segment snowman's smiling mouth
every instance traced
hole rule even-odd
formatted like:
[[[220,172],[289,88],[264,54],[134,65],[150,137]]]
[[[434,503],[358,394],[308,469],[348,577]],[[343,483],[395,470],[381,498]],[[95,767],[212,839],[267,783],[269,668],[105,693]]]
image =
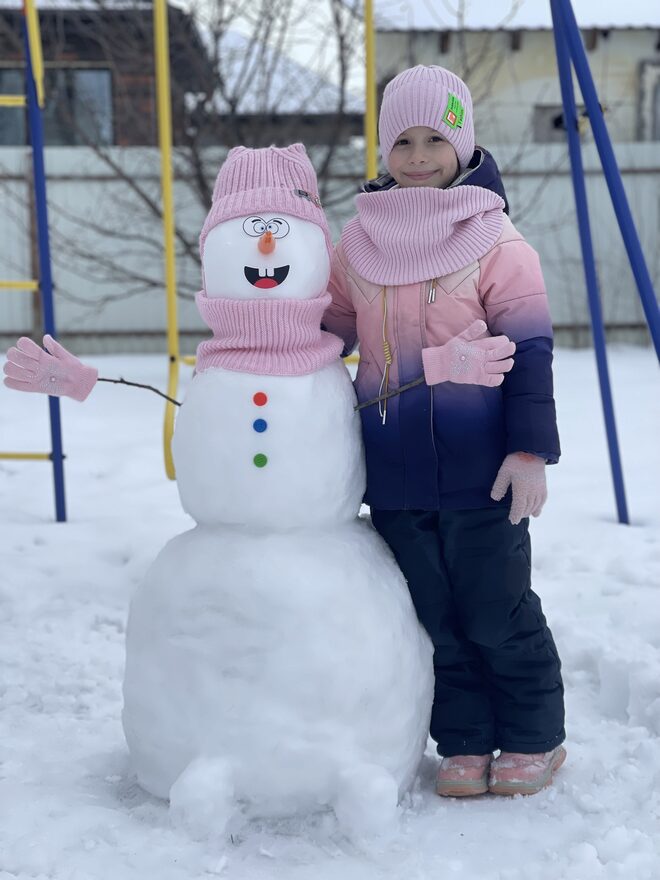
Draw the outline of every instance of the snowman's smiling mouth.
[[[249,283],[258,288],[263,289],[267,289],[275,287],[282,283],[288,275],[289,269],[289,265],[285,266],[263,269],[247,266],[244,267],[244,274]]]

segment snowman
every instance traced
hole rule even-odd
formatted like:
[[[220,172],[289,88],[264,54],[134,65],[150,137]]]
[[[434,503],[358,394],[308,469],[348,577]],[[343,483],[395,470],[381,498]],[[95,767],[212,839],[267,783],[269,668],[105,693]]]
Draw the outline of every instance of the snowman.
[[[432,648],[417,620],[403,577],[383,540],[359,514],[365,483],[363,451],[352,383],[340,356],[342,342],[321,330],[332,245],[312,166],[301,144],[286,148],[232,149],[218,175],[210,211],[200,237],[204,287],[195,301],[213,336],[198,347],[196,371],[177,418],[173,447],[180,501],[197,525],[164,546],[132,601],[127,630],[123,723],[133,767],[142,788],[169,801],[173,819],[196,836],[227,833],[251,817],[286,817],[332,808],[342,829],[352,836],[383,831],[394,821],[401,796],[411,786],[426,743],[433,687]]]

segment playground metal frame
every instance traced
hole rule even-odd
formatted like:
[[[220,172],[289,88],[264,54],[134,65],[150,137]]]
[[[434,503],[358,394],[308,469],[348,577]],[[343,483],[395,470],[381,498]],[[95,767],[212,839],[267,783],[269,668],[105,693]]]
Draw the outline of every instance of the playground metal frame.
[[[42,113],[44,102],[43,64],[41,41],[38,18],[34,0],[23,0],[23,32],[25,52],[25,95],[0,95],[0,106],[27,109],[28,127],[31,147],[39,264],[39,280],[0,280],[0,290],[25,291],[40,291],[44,332],[56,338],[56,331],[49,237]],[[56,521],[66,522],[66,509],[60,405],[59,398],[48,396],[51,445],[51,452],[0,452],[0,459],[36,461],[48,460],[52,461],[54,486]]]

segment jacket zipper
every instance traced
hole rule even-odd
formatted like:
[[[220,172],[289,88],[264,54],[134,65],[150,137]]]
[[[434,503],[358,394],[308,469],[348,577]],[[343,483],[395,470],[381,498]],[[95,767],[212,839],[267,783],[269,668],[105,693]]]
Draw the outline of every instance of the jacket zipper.
[[[426,331],[426,306],[435,303],[436,289],[436,279],[431,279],[427,296],[423,283],[421,287],[421,311],[422,319],[421,323],[422,341],[423,347],[427,347],[428,341]],[[436,467],[438,467],[438,456],[436,447],[433,427],[434,423],[434,403],[433,388],[429,386],[428,390],[430,398],[430,429],[432,445],[436,459]]]

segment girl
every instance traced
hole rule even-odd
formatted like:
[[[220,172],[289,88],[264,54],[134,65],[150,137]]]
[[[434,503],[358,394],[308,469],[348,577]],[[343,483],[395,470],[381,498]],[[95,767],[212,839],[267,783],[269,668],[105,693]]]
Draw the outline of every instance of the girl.
[[[332,303],[324,317],[324,327],[343,338],[346,354],[359,342],[361,357],[355,386],[361,403],[379,396],[379,404],[361,409],[367,466],[367,502],[376,528],[387,541],[407,579],[417,613],[434,643],[435,693],[430,732],[442,757],[436,787],[440,795],[533,794],[548,784],[565,757],[563,691],[559,658],[537,595],[532,591],[528,516],[539,516],[546,497],[545,464],[557,462],[560,453],[552,386],[552,330],[538,257],[503,212],[504,201],[497,193],[464,180],[475,151],[471,96],[465,84],[451,72],[438,66],[417,66],[398,75],[385,88],[379,122],[380,149],[395,186],[372,185],[356,198],[357,216],[346,225],[335,253],[330,284]],[[423,375],[425,381],[395,396],[387,394]]]

